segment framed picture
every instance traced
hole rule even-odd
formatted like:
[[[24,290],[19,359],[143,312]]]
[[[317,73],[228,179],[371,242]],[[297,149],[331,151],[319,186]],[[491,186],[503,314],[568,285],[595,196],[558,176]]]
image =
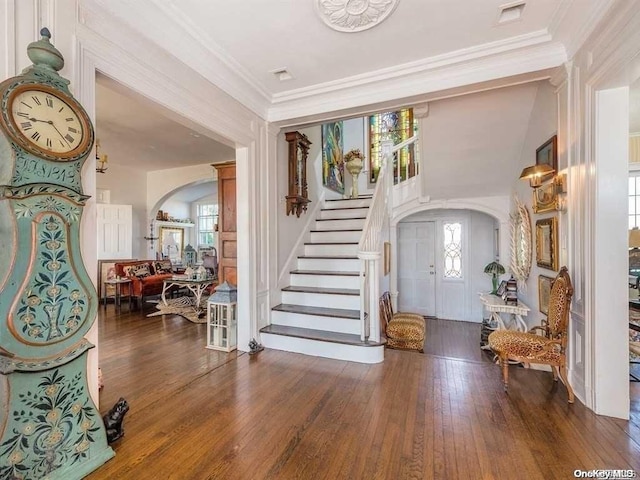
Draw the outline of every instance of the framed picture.
[[[384,276],[388,275],[391,269],[391,264],[390,266],[391,258],[391,246],[390,242],[384,242]]]
[[[174,228],[172,227],[160,227],[159,234],[159,245],[160,251],[164,258],[168,258],[173,262],[177,262],[182,259],[184,244],[184,229],[179,227]]]
[[[506,291],[507,280],[502,280],[496,292],[496,295],[500,297],[502,297]]]
[[[557,220],[555,216],[550,218],[540,219],[536,221],[536,261],[538,266],[549,269],[554,271],[558,271],[558,257]]]
[[[551,166],[557,174],[558,169],[557,146],[557,135],[555,135],[548,140],[536,150],[536,165],[540,165],[545,164]],[[542,178],[542,182],[543,181],[553,178],[554,174],[550,174]]]
[[[533,209],[534,213],[542,213],[556,210],[558,200],[556,182],[548,182],[533,190]]]
[[[321,126],[322,140],[322,156],[323,186],[344,195],[344,173],[343,150],[343,121],[327,123]]]
[[[551,286],[554,278],[545,276],[539,274],[538,281],[539,310],[539,311],[545,315],[548,315]]]
[[[104,295],[103,290],[105,286],[105,280],[116,278],[115,267],[115,263],[120,262],[136,261],[138,259],[103,259],[98,261],[97,290],[99,301],[101,301]],[[115,294],[115,285],[107,285],[107,297],[113,297]]]

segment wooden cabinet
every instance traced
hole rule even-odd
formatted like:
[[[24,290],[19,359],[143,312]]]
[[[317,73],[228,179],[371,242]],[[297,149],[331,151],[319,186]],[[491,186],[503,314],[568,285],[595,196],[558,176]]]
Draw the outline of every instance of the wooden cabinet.
[[[237,232],[236,209],[236,165],[234,161],[222,164],[216,164],[212,166],[217,170],[218,180],[218,198],[219,208],[218,231],[218,283],[223,283],[225,281],[237,286]]]

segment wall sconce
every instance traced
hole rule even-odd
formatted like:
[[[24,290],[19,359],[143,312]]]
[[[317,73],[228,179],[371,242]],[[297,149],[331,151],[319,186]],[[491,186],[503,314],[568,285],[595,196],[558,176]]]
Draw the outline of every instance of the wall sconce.
[[[100,155],[99,151],[100,145],[100,141],[96,139],[96,173],[105,173],[107,170],[108,155],[104,154]]]
[[[555,173],[555,171],[550,165],[544,164],[538,164],[540,165],[535,165],[524,168],[519,178],[523,180],[528,178],[531,188],[536,189],[542,185],[542,181],[551,174]]]

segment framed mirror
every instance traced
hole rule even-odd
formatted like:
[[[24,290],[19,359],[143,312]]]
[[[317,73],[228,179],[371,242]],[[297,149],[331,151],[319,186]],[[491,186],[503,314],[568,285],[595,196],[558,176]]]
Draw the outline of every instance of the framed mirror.
[[[516,199],[516,210],[511,215],[511,272],[518,282],[526,282],[530,273],[532,261],[532,236],[530,216],[526,206]]]

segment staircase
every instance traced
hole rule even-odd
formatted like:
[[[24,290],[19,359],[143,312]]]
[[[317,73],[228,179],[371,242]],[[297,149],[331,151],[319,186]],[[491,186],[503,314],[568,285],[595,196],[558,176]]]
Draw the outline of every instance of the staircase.
[[[290,272],[290,285],[282,289],[282,303],[272,309],[272,324],[260,330],[262,343],[269,348],[337,359],[366,363],[377,363],[384,360],[384,344],[380,342],[361,341],[360,260],[357,255],[363,228],[371,200],[370,196],[355,199],[326,201],[315,223],[315,228],[310,232],[311,242],[305,243],[304,255],[297,258],[297,269]]]

